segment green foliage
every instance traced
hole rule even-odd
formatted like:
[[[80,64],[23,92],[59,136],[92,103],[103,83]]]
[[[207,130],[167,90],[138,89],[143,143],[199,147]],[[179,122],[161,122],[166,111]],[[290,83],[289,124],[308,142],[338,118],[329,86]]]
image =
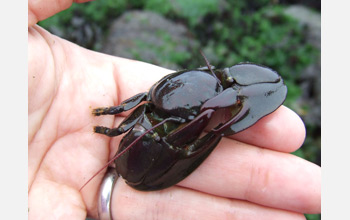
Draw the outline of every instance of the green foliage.
[[[120,15],[126,9],[127,5],[127,0],[99,0],[97,1],[88,2],[83,4],[73,3],[71,7],[59,13],[54,16],[47,19],[39,22],[39,25],[46,29],[50,29],[55,28],[63,31],[70,26],[73,16],[78,16],[84,18],[85,21],[90,22],[97,24],[103,28],[107,28],[109,24],[108,20],[111,17],[116,17]]]
[[[296,80],[300,71],[313,61],[317,51],[309,45],[304,45],[303,29],[299,26],[297,22],[284,15],[282,7],[277,6],[261,8],[251,12],[251,8],[245,8],[248,3],[242,3],[240,7],[237,3],[232,11],[225,11],[215,20],[211,20],[198,27],[197,31],[200,32],[202,36],[210,36],[209,39],[215,39],[215,41],[211,41],[205,46],[204,51],[207,52],[210,60],[219,66],[227,66],[244,61],[248,61],[265,65],[277,70],[281,74],[288,85],[289,91],[286,104],[291,107],[290,103],[294,102],[302,93],[296,84]],[[209,32],[207,27],[212,27],[213,30]]]
[[[174,15],[180,18],[182,18],[188,21],[189,25],[193,26],[199,23],[202,17],[209,13],[213,13],[218,11],[219,0],[190,0],[192,1],[184,0],[175,0],[171,1],[165,0],[147,0],[144,5],[145,9],[159,13],[163,15]]]
[[[188,19],[189,24],[193,26],[199,23],[203,17],[209,13],[214,13],[218,11],[218,3],[220,3],[216,0],[194,0],[190,1],[186,0],[176,0],[178,1],[173,1],[174,9],[175,13],[180,15],[186,19]]]
[[[193,26],[199,23],[202,17],[209,13],[218,12],[218,0],[194,0],[190,1],[186,0],[176,0],[172,1],[164,0],[150,0],[145,2],[145,9],[159,13],[165,15],[174,15],[178,17],[183,18],[188,21],[189,25]]]
[[[167,42],[159,48],[158,54],[160,53],[164,53],[163,56],[175,63],[181,64],[182,63],[189,59],[190,59],[191,56],[192,55],[186,52],[181,52],[176,50],[177,45],[174,40],[173,40],[171,35],[165,32],[157,32],[159,33],[155,33],[162,38],[163,42]],[[188,44],[185,41],[184,39],[182,43],[184,45]]]
[[[171,1],[163,0],[149,0],[145,2],[144,8],[147,10],[151,11],[156,12],[163,15],[169,14],[172,10],[172,8]]]
[[[123,0],[100,0],[82,4],[74,4],[68,9],[40,23],[45,28],[68,29],[68,33],[73,32],[69,28],[73,15],[77,15],[105,30],[113,19],[112,18],[121,15],[126,9],[141,9],[154,11],[167,17],[187,23],[194,38],[200,40],[201,48],[213,65],[220,66],[230,66],[236,63],[248,61],[265,65],[277,70],[283,77],[289,89],[286,105],[293,108],[293,103],[300,96],[301,92],[296,83],[297,77],[301,70],[311,63],[319,51],[304,43],[304,29],[297,22],[283,14],[283,7],[271,4],[271,0],[234,1],[212,0],[176,0],[172,1],[164,0],[150,0],[146,1],[134,0],[129,1]],[[188,53],[180,54],[172,53],[171,48],[177,47],[169,40],[167,45],[155,49],[159,55],[170,62],[179,63],[185,68],[193,68],[204,64],[199,55],[198,50]],[[137,50],[148,49],[153,47],[138,43],[138,48],[133,49],[137,55]],[[164,38],[169,37],[163,32]]]
[[[73,4],[70,8],[47,20],[40,22],[41,26],[48,29],[53,28],[72,31],[70,25],[73,15],[83,17],[88,23],[93,23],[105,30],[113,19],[112,18],[121,15],[126,9],[143,9],[153,11],[174,19],[187,23],[194,38],[200,40],[201,48],[205,53],[212,64],[219,66],[230,66],[236,63],[248,61],[265,65],[277,70],[283,77],[289,89],[286,105],[293,108],[292,103],[300,96],[301,92],[296,83],[297,77],[301,70],[311,63],[319,51],[304,43],[304,29],[295,21],[285,15],[281,6],[271,4],[269,0],[235,1],[209,0],[177,0],[171,1],[163,0],[133,1],[119,0],[100,0],[82,4]],[[203,61],[199,57],[198,49],[191,54],[180,54],[172,53],[171,49],[177,46],[169,39],[167,45],[155,49],[159,55],[171,62],[183,64],[183,68],[191,68],[203,65]],[[135,51],[153,47],[138,43],[138,48],[134,48]],[[164,38],[169,38],[166,33],[162,33]]]
[[[320,220],[321,218],[321,214],[305,214],[306,219],[309,220]]]
[[[88,17],[89,18],[93,21],[100,23],[103,23],[109,16],[122,14],[121,13],[126,9],[126,0],[106,0],[102,1],[95,1],[89,2],[87,8],[84,4],[84,8],[80,7],[79,6],[79,11],[84,14],[84,17]],[[82,6],[81,4],[78,5]]]

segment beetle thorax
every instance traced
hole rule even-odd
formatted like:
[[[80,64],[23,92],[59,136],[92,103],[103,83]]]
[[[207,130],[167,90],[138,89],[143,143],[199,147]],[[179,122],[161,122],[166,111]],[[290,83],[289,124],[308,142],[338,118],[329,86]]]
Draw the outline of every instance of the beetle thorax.
[[[153,104],[155,105],[157,109],[178,117],[190,120],[199,114],[200,108],[204,102],[222,92],[223,88],[213,76],[209,73],[204,71],[193,70],[191,71],[186,71],[173,75],[164,78],[156,84],[152,91],[151,96]]]

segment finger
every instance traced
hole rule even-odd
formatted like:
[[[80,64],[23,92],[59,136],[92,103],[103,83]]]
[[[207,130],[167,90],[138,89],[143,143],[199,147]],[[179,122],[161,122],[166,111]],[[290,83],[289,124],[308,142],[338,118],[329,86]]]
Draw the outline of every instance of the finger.
[[[37,22],[45,19],[55,14],[68,8],[72,5],[73,2],[81,3],[82,2],[87,2],[90,0],[76,0],[78,1],[70,0],[59,0],[61,1],[55,0],[29,0],[28,3],[28,27],[30,27],[37,23]]]
[[[230,137],[231,138],[247,143],[265,148],[283,152],[293,152],[299,148],[303,144],[305,137],[305,127],[300,117],[294,112],[285,106],[281,106],[281,107],[271,114],[266,116],[260,120],[254,125],[252,127]]]
[[[266,206],[303,213],[320,213],[320,190],[321,174],[320,167],[307,161],[293,155],[256,147],[226,138],[224,138],[209,157],[203,163],[199,168],[178,185],[197,190],[214,195],[245,200]]]
[[[179,187],[173,187],[165,190],[154,192],[145,192],[137,191],[126,185],[122,179],[118,179],[113,192],[111,205],[112,217],[116,219],[195,219],[243,219],[270,219],[305,219],[303,215],[287,211],[274,209],[257,205],[242,201],[226,199],[191,190],[186,189]]]

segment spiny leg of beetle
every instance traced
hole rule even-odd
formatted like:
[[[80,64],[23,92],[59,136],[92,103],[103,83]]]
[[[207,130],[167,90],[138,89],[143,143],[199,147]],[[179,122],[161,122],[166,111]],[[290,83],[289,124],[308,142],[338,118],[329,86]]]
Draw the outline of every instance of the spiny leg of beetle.
[[[132,128],[144,115],[148,106],[148,104],[143,104],[145,105],[141,105],[135,109],[132,113],[121,122],[118,127],[114,128],[110,128],[102,126],[94,126],[94,132],[97,133],[106,135],[110,137],[118,136],[119,135],[126,132]]]
[[[113,115],[118,114],[125,111],[129,110],[135,107],[143,101],[145,101],[147,97],[148,93],[146,92],[144,93],[140,93],[122,102],[120,105],[116,106],[104,107],[93,109],[92,113],[94,116],[107,115]]]
[[[201,107],[200,112],[204,112],[210,109],[216,110],[235,106],[235,107],[239,109],[239,110],[236,115],[235,114],[232,118],[213,129],[212,130],[216,135],[220,135],[223,136],[225,130],[229,129],[233,124],[239,121],[244,119],[249,112],[250,110],[250,106],[251,106],[248,101],[247,103],[248,98],[244,98],[242,102],[241,96],[243,96],[241,91],[238,91],[231,87],[229,87],[222,92],[216,96],[206,101]],[[246,128],[245,126],[244,128],[240,130],[234,131],[233,132],[237,133],[237,132],[242,130]]]
[[[167,135],[166,140],[173,145],[178,146],[185,144],[192,141],[195,137],[195,139],[201,134],[204,129],[208,124],[215,110],[211,109],[207,109],[207,110],[203,112],[191,121],[183,126],[182,126],[174,131]]]
[[[102,126],[94,126],[93,130],[94,130],[95,133],[103,134],[108,136],[111,137],[117,136],[125,132],[125,131],[121,130],[123,129],[117,128],[110,128]]]
[[[212,132],[213,132],[218,135],[224,136],[224,132],[232,126],[230,125],[232,125],[241,120],[245,120],[244,119],[249,112],[250,108],[247,103],[243,103],[241,106],[241,108],[237,114],[229,120],[223,124],[220,125],[213,129],[212,128]],[[236,130],[238,131],[233,131],[236,133],[242,130]]]
[[[95,177],[106,168],[127,151],[139,141],[147,134],[154,130],[156,128],[170,121],[176,122],[183,123],[183,119],[176,117],[169,117],[160,122],[144,132],[143,134],[139,136],[124,149],[120,152],[115,155],[111,160],[109,160],[107,164],[106,164],[98,171],[87,181],[85,183],[79,190],[79,192]]]

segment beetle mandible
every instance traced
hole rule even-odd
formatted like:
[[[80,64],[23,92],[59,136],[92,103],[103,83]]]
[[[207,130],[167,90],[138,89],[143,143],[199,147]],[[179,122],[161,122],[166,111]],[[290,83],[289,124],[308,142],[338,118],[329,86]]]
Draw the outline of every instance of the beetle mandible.
[[[110,162],[114,161],[118,174],[124,178],[127,184],[136,189],[144,191],[160,190],[171,186],[181,181],[197,168],[208,156],[218,144],[223,136],[228,136],[239,132],[255,124],[258,120],[274,111],[284,102],[287,92],[287,88],[282,79],[277,72],[267,67],[251,63],[240,63],[229,68],[217,69],[211,66],[202,53],[208,67],[189,70],[184,70],[172,73],[164,77],[154,84],[148,92],[138,94],[124,101],[118,106],[99,108],[93,109],[93,115],[114,115],[134,108],[133,112],[123,120],[117,128],[109,128],[101,126],[94,126],[94,132],[113,137],[128,132],[121,141],[116,156]],[[200,137],[204,130],[213,117],[214,113],[222,109],[229,113],[228,119],[219,123],[205,135]]]

